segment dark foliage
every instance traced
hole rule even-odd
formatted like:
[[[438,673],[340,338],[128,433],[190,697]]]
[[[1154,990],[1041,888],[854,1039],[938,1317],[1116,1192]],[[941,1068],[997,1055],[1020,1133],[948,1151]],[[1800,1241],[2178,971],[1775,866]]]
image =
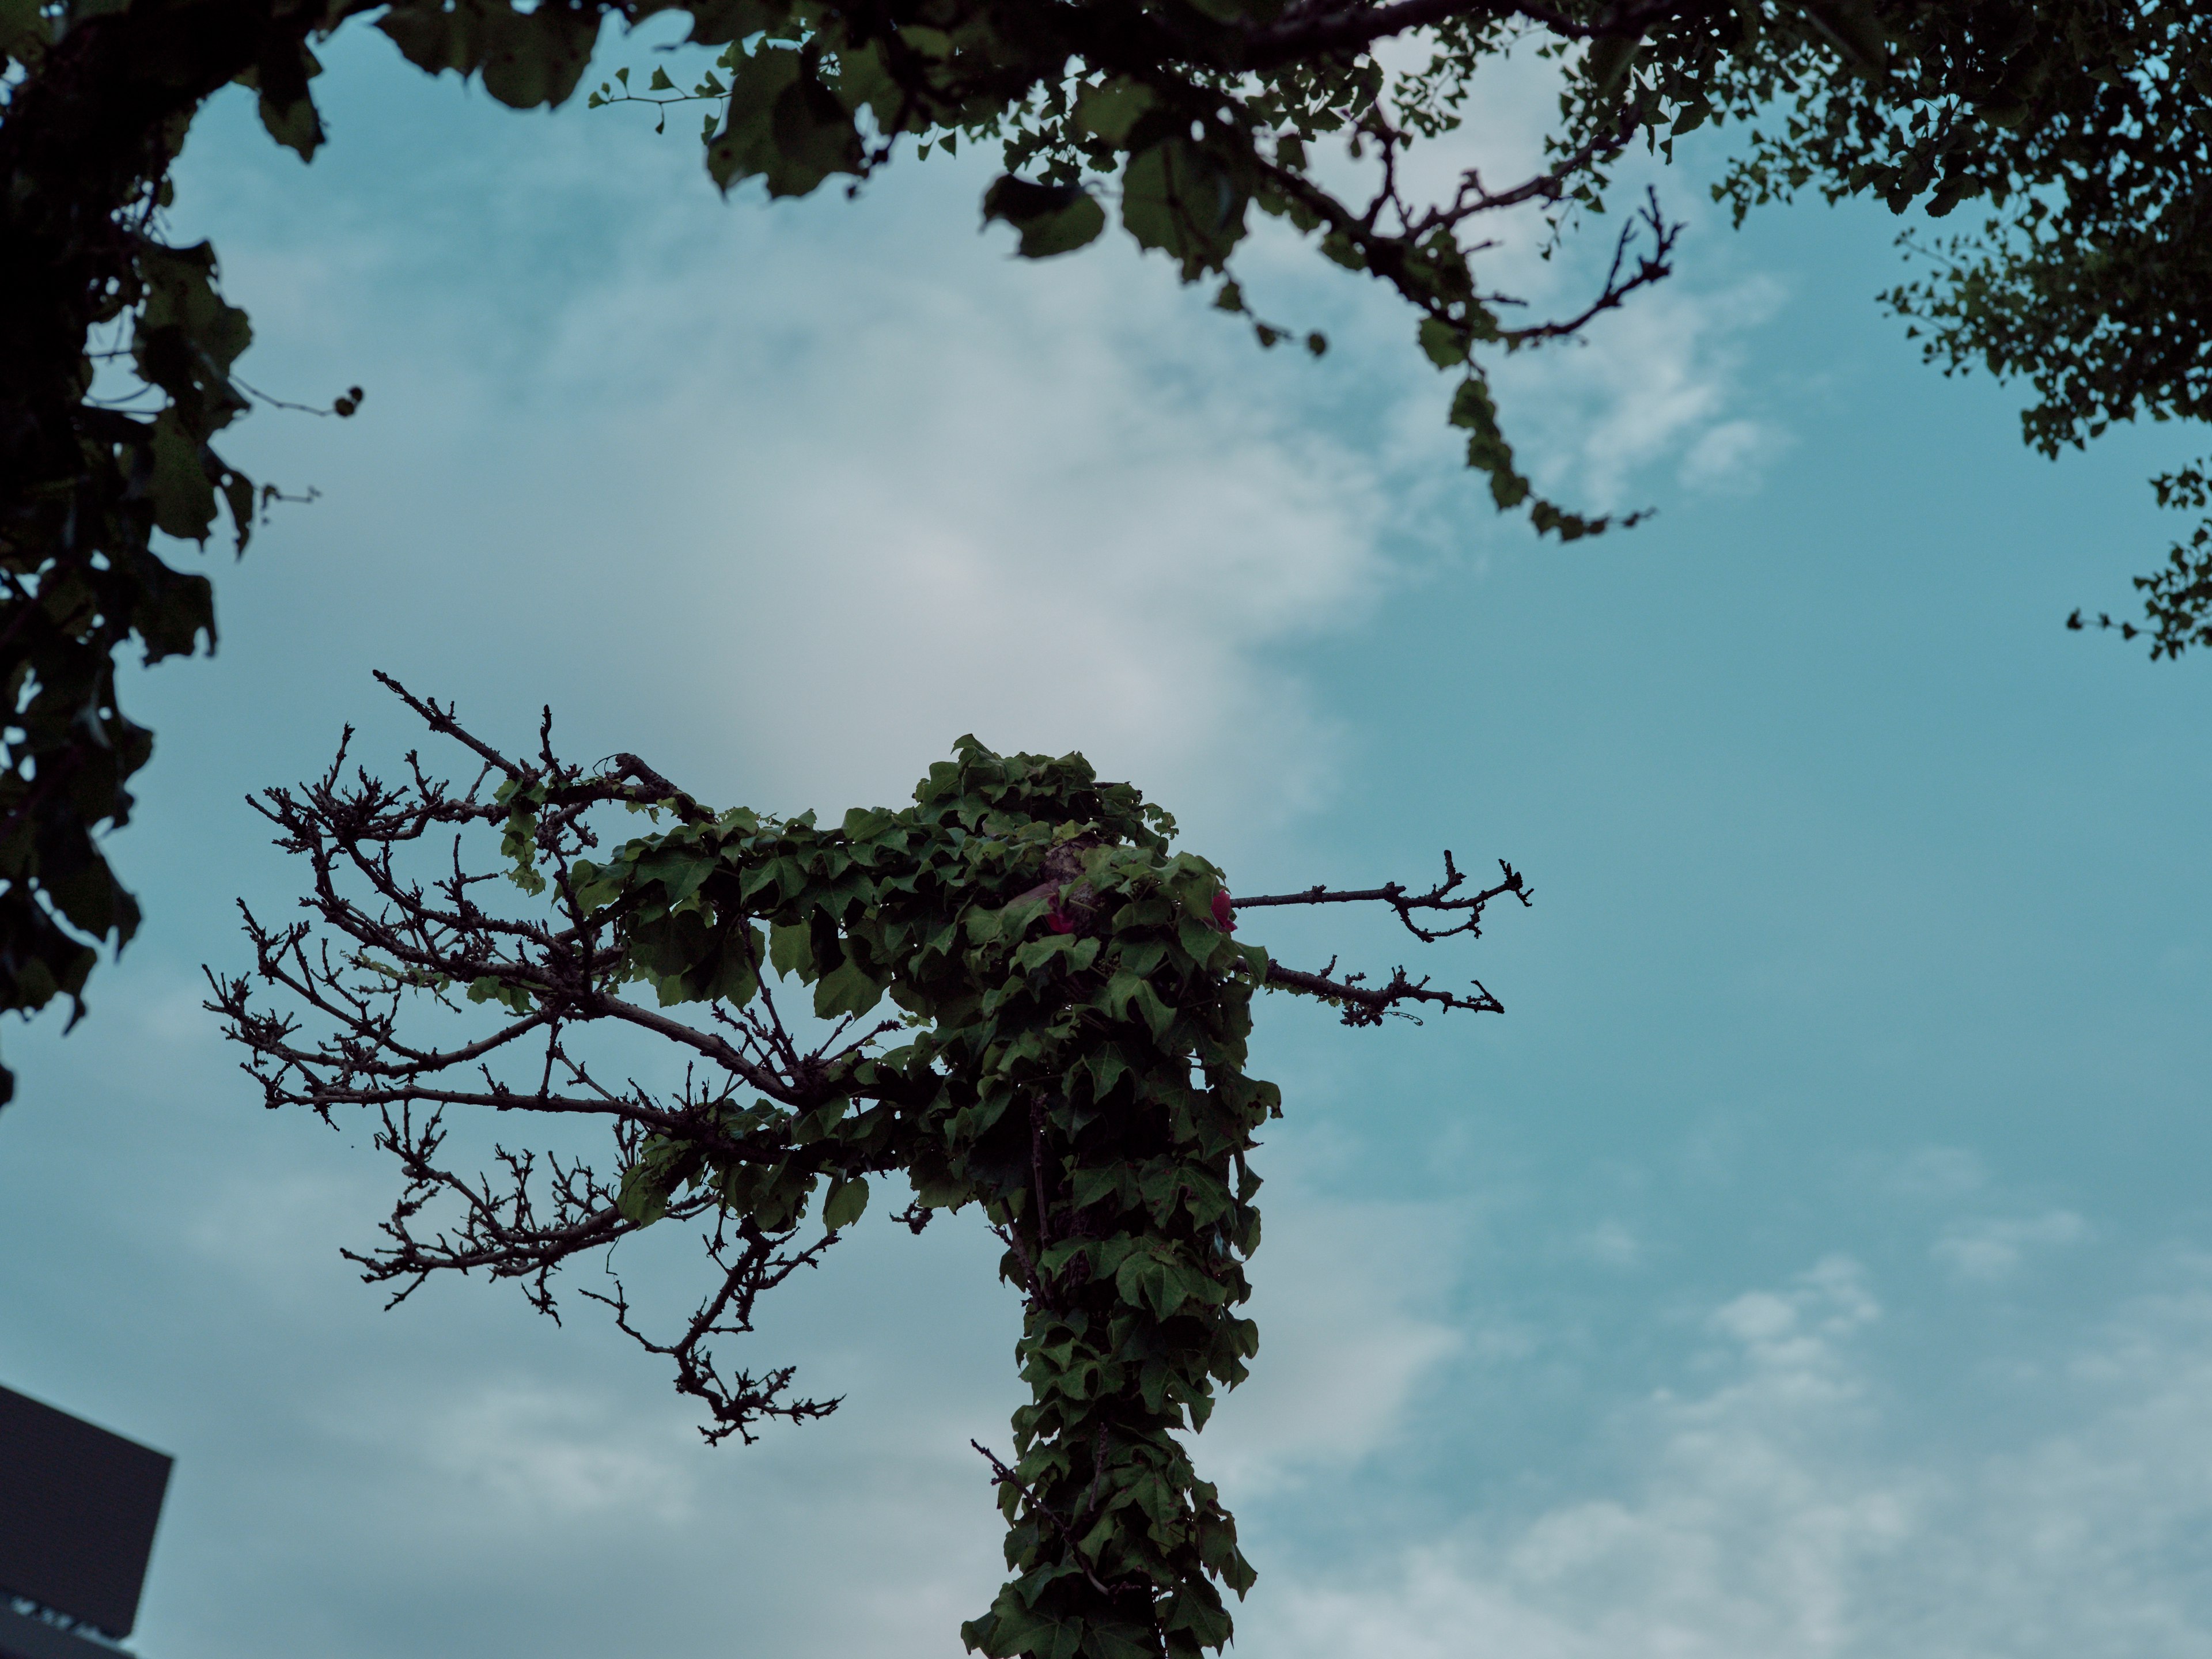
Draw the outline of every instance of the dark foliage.
[[[242,550],[257,492],[211,445],[252,399],[234,370],[250,331],[219,291],[211,249],[170,246],[161,232],[168,170],[196,111],[228,83],[254,87],[270,136],[308,159],[320,144],[312,44],[353,22],[379,28],[425,71],[471,76],[516,108],[570,98],[612,30],[673,12],[702,51],[684,86],[659,67],[642,88],[616,70],[592,101],[704,102],[703,160],[725,190],[754,178],[779,197],[876,173],[897,149],[996,144],[1006,169],[982,203],[1031,258],[1068,252],[1119,223],[1273,345],[1292,331],[1252,313],[1230,266],[1257,212],[1291,224],[1328,260],[1382,283],[1410,307],[1419,349],[1455,381],[1447,412],[1496,501],[1565,540],[1607,527],[1534,491],[1503,428],[1486,369],[1495,356],[1568,337],[1668,271],[1676,234],[1655,199],[1627,220],[1604,278],[1570,315],[1536,319],[1478,275],[1497,215],[1525,208],[1564,236],[1603,206],[1611,166],[1632,143],[1668,153],[1684,133],[1733,120],[1744,132],[1723,192],[1741,210],[1804,189],[1985,214],[1977,229],[1923,249],[1919,276],[1892,295],[1948,370],[1978,362],[2033,386],[2027,435],[2045,450],[2086,441],[2115,420],[2201,416],[2204,389],[2207,22],[2201,7],[2129,0],[1562,0],[1553,4],[1448,0],[0,0],[0,660],[11,700],[0,780],[0,1009],[27,1012],[82,991],[99,942],[127,940],[137,917],[94,840],[125,820],[151,737],[120,708],[115,666],[130,648],[154,660],[214,641],[209,583],[163,561],[165,544],[209,539],[222,513]],[[1566,86],[1546,167],[1517,180],[1462,173],[1433,201],[1409,188],[1407,155],[1458,125],[1480,71],[1515,50],[1559,60]],[[2145,586],[2155,649],[2168,655],[2206,637],[2212,590],[2202,533]],[[1426,44],[1428,61],[1393,74],[1376,50],[1406,37]],[[2191,501],[2186,471],[2160,494]]]
[[[1234,937],[1237,910],[1295,904],[1384,903],[1421,942],[1478,933],[1486,905],[1528,895],[1518,873],[1471,893],[1453,865],[1432,890],[1310,890],[1232,902],[1215,866],[1171,848],[1174,822],[1127,785],[1100,782],[1080,757],[999,756],[964,738],[898,811],[854,809],[835,824],[706,807],[628,754],[593,770],[562,763],[544,731],[534,761],[507,757],[461,729],[448,709],[407,701],[479,763],[471,785],[449,786],[410,754],[398,784],[344,766],[258,804],[310,876],[306,920],[275,926],[247,914],[253,970],[210,977],[212,1000],[270,1106],[370,1113],[404,1179],[380,1249],[354,1258],[400,1301],[435,1273],[514,1279],[550,1314],[556,1271],[655,1225],[696,1225],[711,1273],[690,1318],[658,1335],[638,1322],[619,1278],[589,1291],[706,1411],[709,1441],[827,1414],[836,1403],[793,1395],[792,1369],[731,1369],[711,1346],[750,1331],[757,1297],[818,1261],[891,1176],[912,1194],[897,1218],[919,1232],[938,1211],[976,1207],[1006,1247],[1000,1272],[1025,1297],[1017,1359],[1033,1400],[1015,1414],[1011,1462],[984,1448],[1007,1524],[1010,1582],[964,1637],[991,1656],[1189,1659],[1231,1638],[1222,1587],[1243,1594],[1255,1578],[1214,1487],[1198,1478],[1185,1445],[1257,1350],[1243,1265],[1259,1243],[1255,1133],[1281,1109],[1278,1090],[1244,1072],[1253,995],[1267,987],[1325,998],[1356,1026],[1415,1007],[1498,1011],[1491,995],[1289,970]],[[449,1115],[604,1123],[610,1164],[498,1146],[489,1175],[459,1167],[447,1150]],[[611,1031],[672,1045],[688,1064],[673,1091],[608,1074],[586,1048]],[[624,814],[642,810],[668,826],[607,848]]]

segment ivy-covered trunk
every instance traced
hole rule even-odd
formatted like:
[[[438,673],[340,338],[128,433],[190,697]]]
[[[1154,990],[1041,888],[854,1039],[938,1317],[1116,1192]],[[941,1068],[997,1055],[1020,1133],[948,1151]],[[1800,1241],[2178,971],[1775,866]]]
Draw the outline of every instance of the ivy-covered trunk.
[[[1047,914],[1048,926],[1066,927],[1012,952],[1028,971],[996,1006],[975,1074],[988,1079],[951,1121],[952,1158],[1007,1243],[1001,1270],[1027,1297],[1018,1360],[1034,1399],[1013,1418],[1015,1464],[996,1466],[1012,1580],[963,1635],[989,1656],[1190,1656],[1227,1642],[1231,1626],[1218,1584],[1243,1593],[1255,1576],[1237,1549],[1234,1522],[1196,1472],[1180,1437],[1205,1425],[1217,1387],[1241,1382],[1258,1343],[1256,1326],[1237,1312],[1249,1293],[1243,1265],[1259,1242],[1258,1178],[1245,1162],[1257,1127],[1277,1106],[1276,1090],[1243,1073],[1254,975],[1223,973],[1244,959],[1212,919],[1214,885],[1201,878],[1186,893],[1116,884],[1082,881]]]
[[[1255,1578],[1213,1487],[1200,1480],[1179,1437],[1203,1427],[1219,1388],[1243,1381],[1258,1331],[1237,1311],[1249,1294],[1242,1264],[1258,1243],[1257,1178],[1244,1161],[1279,1093],[1244,1073],[1251,997],[1267,973],[1265,952],[1234,944],[1220,871],[1200,858],[1170,853],[1165,819],[1126,786],[1100,785],[1079,757],[998,757],[969,738],[919,787],[898,858],[872,861],[879,897],[873,915],[809,933],[809,964],[819,975],[857,970],[928,1025],[879,1063],[927,1087],[909,1108],[909,1176],[923,1206],[979,1206],[1006,1246],[1001,1272],[1027,1298],[1017,1358],[1034,1398],[1014,1418],[1012,1466],[992,1454],[1013,1577],[963,1636],[994,1659],[1186,1659],[1227,1643],[1231,1626],[1218,1586],[1243,1592]]]

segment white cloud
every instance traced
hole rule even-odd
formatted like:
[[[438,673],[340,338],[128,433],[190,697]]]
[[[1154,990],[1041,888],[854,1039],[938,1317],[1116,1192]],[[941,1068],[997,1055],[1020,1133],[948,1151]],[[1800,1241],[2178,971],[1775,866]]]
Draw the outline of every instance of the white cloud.
[[[293,1182],[223,1186],[222,1111],[190,1104],[137,1150],[83,1248],[114,1249],[121,1215],[149,1230],[118,1282],[146,1285],[143,1309],[102,1314],[118,1371],[155,1357],[183,1414],[155,1438],[183,1458],[157,1566],[145,1644],[177,1655],[312,1651],[343,1658],[423,1650],[450,1624],[498,1652],[715,1651],[741,1632],[745,1650],[857,1659],[954,1658],[958,1623],[986,1606],[1000,1577],[999,1527],[969,1434],[1001,1446],[1020,1389],[1006,1361],[1018,1316],[980,1227],[866,1228],[732,1358],[801,1364],[801,1386],[848,1399],[835,1419],[744,1450],[706,1451],[659,1367],[586,1316],[559,1331],[482,1284],[444,1285],[389,1317],[328,1252],[352,1225],[326,1212],[357,1204],[342,1141],[304,1123]],[[1697,1327],[1687,1385],[1623,1406],[1565,1495],[1533,1504],[1515,1478],[1389,1497],[1409,1519],[1374,1529],[1358,1468],[1422,1451],[1407,1437],[1455,1359],[1482,1354],[1489,1333],[1451,1308],[1472,1224],[1462,1208],[1322,1201],[1284,1181],[1258,1266],[1261,1363],[1194,1449],[1244,1520],[1264,1577],[1238,1614],[1242,1650],[1301,1659],[1442,1659],[1493,1650],[1541,1659],[2195,1659],[2212,1647],[2212,1590],[2200,1554],[2212,1517],[2212,1260],[2164,1263],[2177,1288],[2126,1305],[2050,1364],[1985,1370],[2008,1394],[1994,1409],[1893,1389],[1879,1348],[1888,1322],[1868,1273],[1844,1257],[1717,1302]],[[113,1074],[87,1096],[95,1140],[134,1121],[125,1077],[199,1064],[175,1037],[92,1051]],[[272,1213],[179,1251],[167,1218],[213,1205]],[[26,1178],[33,1194],[61,1193],[77,1155],[59,1142]],[[267,1255],[323,1263],[324,1291],[271,1271]]]
[[[1649,486],[1643,475],[1656,464],[1674,457],[1683,483],[1695,489],[1747,489],[1755,485],[1759,470],[1786,442],[1778,427],[1741,411],[1746,334],[1773,316],[1784,297],[1778,283],[1761,276],[1719,289],[1696,289],[1670,282],[1632,297],[1620,310],[1596,319],[1580,340],[1509,363],[1499,375],[1503,394],[1523,408],[1534,472],[1550,489],[1578,492],[1597,505],[1617,507]]]
[[[916,295],[913,276],[857,304],[868,325],[822,330],[808,348],[819,368],[798,396],[774,409],[724,407],[718,384],[654,398],[668,424],[653,436],[655,454],[692,483],[654,526],[662,544],[694,547],[728,571],[699,625],[738,629],[744,645],[720,685],[731,713],[759,711],[752,746],[781,781],[830,800],[903,787],[963,730],[1000,748],[1082,749],[1110,775],[1135,777],[1167,801],[1268,817],[1311,805],[1332,787],[1335,730],[1299,678],[1274,665],[1279,647],[1358,618],[1382,578],[1378,537],[1388,520],[1358,459],[1323,440],[1292,438],[1249,401],[1200,389],[1181,394],[1097,334],[1065,328],[1043,289],[1010,272],[977,295],[949,282]]]
[[[1224,1399],[1193,1452],[1202,1472],[1233,1493],[1262,1494],[1317,1469],[1345,1470],[1390,1441],[1400,1431],[1407,1404],[1462,1345],[1462,1334],[1434,1310],[1447,1285],[1453,1223],[1435,1207],[1413,1205],[1323,1203],[1291,1197],[1267,1203],[1267,1242],[1255,1271],[1256,1290],[1249,1313],[1261,1326],[1262,1348],[1249,1380]]]
[[[426,1474],[442,1489],[471,1494],[470,1530],[489,1523],[507,1530],[583,1522],[678,1525],[695,1516],[694,1487],[701,1471],[692,1451],[697,1442],[665,1413],[624,1411],[587,1390],[535,1379],[473,1377],[459,1392],[435,1400],[404,1440]]]
[[[1329,798],[1346,735],[1327,696],[1293,660],[1302,641],[1362,624],[1415,544],[1461,547],[1492,520],[1443,418],[1449,386],[1418,357],[1404,306],[1271,228],[1250,250],[1255,301],[1291,320],[1326,322],[1340,344],[1321,366],[1256,352],[1245,331],[1119,240],[1042,267],[1011,259],[1004,234],[973,235],[977,166],[899,166],[859,203],[715,204],[687,150],[597,117],[528,126],[495,113],[459,142],[412,157],[409,195],[306,191],[290,172],[249,191],[236,157],[199,150],[186,206],[228,202],[211,220],[232,290],[257,310],[256,377],[290,391],[368,382],[363,416],[348,423],[248,422],[240,459],[325,494],[264,539],[274,554],[313,543],[321,581],[303,593],[234,582],[224,602],[343,615],[354,637],[319,639],[315,678],[359,678],[363,656],[461,696],[488,722],[552,702],[570,730],[581,707],[653,713],[609,737],[722,797],[787,807],[898,798],[963,730],[1000,745],[1082,750],[1206,828],[1261,831]],[[1579,504],[1640,501],[1650,468],[1674,466],[1700,486],[1742,485],[1772,445],[1738,387],[1744,331],[1774,309],[1779,290],[1758,280],[1701,293],[1669,283],[1596,325],[1591,347],[1529,353],[1505,366],[1508,422],[1545,482]],[[1527,65],[1491,88],[1478,131],[1428,152],[1447,171],[1480,152],[1505,171],[1528,161],[1548,100],[1546,65]],[[1592,275],[1580,256],[1546,265],[1517,242],[1492,257],[1499,280],[1553,310],[1581,305]],[[356,124],[455,119],[451,95],[399,72]],[[290,167],[254,133],[238,141],[254,167]],[[283,625],[236,613],[247,649]],[[356,145],[416,142],[363,131]]]
[[[1786,443],[1786,436],[1778,428],[1759,421],[1741,417],[1721,421],[1707,428],[1689,445],[1678,473],[1683,483],[1692,489],[1719,493],[1747,493],[1758,486],[1764,467]]]
[[[1937,1199],[1959,1198],[1981,1190],[1988,1180],[1988,1173],[1980,1158],[1970,1150],[1954,1146],[1930,1146],[1919,1148],[1899,1161],[1882,1182],[1890,1189],[1904,1196]]]
[[[719,204],[696,177],[607,210],[622,229],[557,283],[500,255],[444,270],[425,304],[418,247],[301,217],[220,229],[232,289],[293,293],[262,319],[258,372],[283,385],[318,384],[343,371],[374,384],[337,459],[351,476],[317,470],[331,507],[297,528],[360,545],[338,568],[376,572],[344,607],[381,662],[411,653],[450,695],[485,653],[527,648],[540,679],[501,676],[499,718],[551,700],[571,726],[578,702],[655,708],[654,729],[623,739],[678,763],[696,756],[752,799],[782,808],[899,799],[964,730],[1000,748],[1076,749],[1193,817],[1263,826],[1317,804],[1334,786],[1340,723],[1284,653],[1300,641],[1358,625],[1389,581],[1385,544],[1401,525],[1363,434],[1309,422],[1278,374],[1254,374],[1251,343],[1155,260],[1116,244],[1042,269],[970,233],[979,172],[906,167],[864,205]],[[635,164],[598,131],[519,156],[507,192],[577,191]]]
[[[1577,1253],[1601,1266],[1626,1271],[1641,1265],[1644,1256],[1644,1246],[1630,1227],[1617,1220],[1607,1220],[1581,1236],[1574,1242]]]
[[[1992,1283],[2010,1277],[2032,1249],[2064,1247],[2088,1239],[2092,1231],[2082,1217],[2069,1210],[2052,1210],[2034,1218],[1979,1218],[1951,1223],[1930,1248],[1930,1256],[1956,1280],[1965,1282]]]
[[[1774,416],[1748,410],[1748,337],[1775,317],[1788,296],[1781,283],[1764,274],[1714,283],[1677,245],[1676,273],[1592,321],[1577,337],[1487,363],[1499,387],[1501,416],[1527,472],[1574,506],[1607,508],[1644,504],[1656,468],[1668,464],[1682,486],[1699,492],[1748,493],[1790,440]],[[1508,327],[1577,316],[1601,292],[1617,236],[1653,185],[1664,216],[1709,252],[1733,234],[1698,185],[1641,158],[1627,157],[1616,170],[1610,214],[1576,218],[1547,259],[1543,206],[1534,204],[1468,223],[1464,234],[1492,243],[1475,257],[1480,285],[1524,301],[1501,310]],[[1486,66],[1459,131],[1415,146],[1397,169],[1402,189],[1415,202],[1447,200],[1468,169],[1499,190],[1544,170],[1544,137],[1555,130],[1563,63],[1525,55]],[[1443,393],[1434,382],[1413,381],[1399,425],[1413,439],[1399,444],[1409,476],[1455,463],[1457,437],[1440,426]],[[1353,349],[1366,360],[1395,361],[1406,353],[1410,319],[1377,289]],[[1293,291],[1310,286],[1297,262],[1312,260],[1310,248],[1282,236],[1260,239],[1261,264],[1273,282]],[[1341,191],[1354,191],[1374,171],[1337,163],[1329,176]],[[1418,37],[1401,42],[1393,68],[1425,63],[1427,48]],[[1630,237],[1631,258],[1650,248],[1640,229]]]
[[[1881,1313],[1857,1267],[1833,1258],[1788,1287],[1735,1297],[1710,1322],[1729,1351],[1726,1380],[1694,1398],[1660,1394],[1629,1419],[1648,1449],[1642,1470],[1621,1485],[1513,1522],[1480,1512],[1455,1534],[1318,1574],[1283,1574],[1247,1616],[1246,1640],[1290,1657],[1426,1659],[1497,1651],[1524,1659],[1882,1659],[1904,1652],[1954,1659],[2179,1659],[2212,1650],[2212,1586],[2202,1571],[2201,1539],[2212,1517],[2212,1295],[2203,1284],[2128,1305],[2049,1386],[2039,1411],[2065,1424],[1996,1445],[1952,1437],[1911,1455],[1865,1346]]]

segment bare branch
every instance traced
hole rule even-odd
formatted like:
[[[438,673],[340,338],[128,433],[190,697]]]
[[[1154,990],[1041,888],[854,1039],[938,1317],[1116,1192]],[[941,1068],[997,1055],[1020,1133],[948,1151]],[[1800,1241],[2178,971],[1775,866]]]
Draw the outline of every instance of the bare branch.
[[[993,1486],[1009,1486],[1027,1499],[1035,1511],[1050,1522],[1066,1540],[1070,1552],[1090,1583],[1102,1596],[1112,1599],[1118,1593],[1098,1577],[1079,1546],[1075,1525],[1050,1508],[1012,1469],[981,1443],[971,1437],[970,1446],[983,1456],[993,1470]],[[1122,1586],[1123,1594],[1129,1587]]]
[[[704,1299],[674,1342],[658,1343],[633,1326],[623,1287],[609,1268],[611,1294],[586,1289],[580,1294],[611,1309],[618,1328],[650,1352],[675,1361],[677,1391],[702,1401],[715,1420],[700,1431],[709,1445],[736,1434],[748,1445],[757,1438],[750,1425],[765,1416],[798,1423],[829,1416],[842,1401],[783,1397],[796,1369],[786,1366],[757,1376],[745,1371],[726,1374],[719,1369],[705,1342],[713,1336],[750,1334],[755,1300],[804,1267],[813,1267],[837,1237],[832,1232],[797,1250],[788,1248],[791,1232],[767,1233],[746,1218],[732,1223],[726,1212],[718,1212],[714,1230],[702,1237],[708,1255],[723,1274],[720,1285]],[[733,1256],[730,1247],[732,1231],[738,1247]]]
[[[1331,890],[1321,884],[1294,893],[1233,898],[1236,910],[1268,907],[1342,903],[1382,902],[1391,907],[1409,932],[1426,944],[1463,933],[1480,938],[1483,908],[1493,900],[1510,893],[1526,908],[1534,896],[1522,875],[1501,859],[1502,879],[1494,885],[1461,897],[1451,896],[1467,880],[1448,849],[1443,854],[1445,877],[1427,892],[1414,894],[1397,882],[1367,890]],[[1417,912],[1459,913],[1465,918],[1452,927],[1425,928],[1413,919]]]
[[[480,755],[489,765],[500,770],[510,778],[520,779],[532,775],[530,769],[507,758],[462,728],[454,719],[457,705],[450,704],[441,711],[434,702],[418,699],[394,678],[379,670],[372,672],[375,680],[398,696],[436,733],[454,738]]]
[[[1391,979],[1381,986],[1366,986],[1364,975],[1350,975],[1339,981],[1269,963],[1267,984],[1321,997],[1341,1006],[1343,1024],[1351,1026],[1381,1024],[1387,1016],[1414,1019],[1399,1006],[1403,1003],[1431,1004],[1444,1009],[1483,1012],[1503,1012],[1503,1005],[1478,981],[1472,981],[1475,994],[1471,997],[1431,988],[1430,978],[1411,981],[1401,966],[1394,969]]]

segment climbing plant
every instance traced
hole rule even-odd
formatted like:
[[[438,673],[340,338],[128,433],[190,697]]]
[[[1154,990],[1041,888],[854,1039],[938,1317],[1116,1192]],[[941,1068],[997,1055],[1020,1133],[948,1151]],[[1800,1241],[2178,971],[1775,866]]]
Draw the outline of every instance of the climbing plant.
[[[347,769],[345,747],[323,777],[258,803],[308,874],[307,919],[272,926],[247,912],[252,969],[210,977],[211,1000],[271,1106],[370,1114],[404,1180],[380,1247],[354,1258],[400,1301],[434,1273],[476,1271],[520,1280],[540,1310],[554,1311],[556,1270],[653,1226],[696,1225],[713,1269],[708,1291],[681,1328],[656,1334],[635,1318],[622,1284],[589,1291],[704,1409],[709,1441],[826,1414],[836,1404],[793,1394],[793,1370],[726,1367],[709,1344],[750,1330],[757,1297],[817,1261],[874,1201],[918,1233],[940,1212],[977,1211],[1005,1247],[1000,1273],[1024,1298],[1015,1358],[1032,1397],[1014,1416],[1008,1455],[981,1446],[1006,1523],[1007,1583],[963,1638],[993,1659],[1188,1659],[1230,1641],[1224,1589],[1243,1595],[1255,1577],[1215,1488],[1195,1473],[1187,1443],[1258,1351],[1244,1267],[1260,1241],[1256,1137],[1282,1098],[1245,1069],[1255,994],[1271,988],[1327,1000],[1354,1027],[1426,1011],[1498,1011],[1486,989],[1288,969],[1237,935],[1238,913],[1280,905],[1382,904],[1421,942],[1479,932],[1486,905],[1529,894],[1516,871],[1476,890],[1450,860],[1433,889],[1313,890],[1231,900],[1218,866],[1173,847],[1174,820],[1127,783],[1101,782],[1082,757],[1000,756],[964,737],[898,810],[854,809],[835,823],[705,806],[630,754],[588,769],[557,759],[545,724],[535,760],[511,758],[395,685],[433,729],[466,746],[480,769],[467,787],[442,781],[411,754],[399,784]],[[612,1131],[607,1163],[500,1148],[490,1176],[459,1166],[445,1150],[453,1113],[594,1119]],[[689,1064],[673,1091],[609,1074],[583,1046],[611,1030],[670,1044]]]

